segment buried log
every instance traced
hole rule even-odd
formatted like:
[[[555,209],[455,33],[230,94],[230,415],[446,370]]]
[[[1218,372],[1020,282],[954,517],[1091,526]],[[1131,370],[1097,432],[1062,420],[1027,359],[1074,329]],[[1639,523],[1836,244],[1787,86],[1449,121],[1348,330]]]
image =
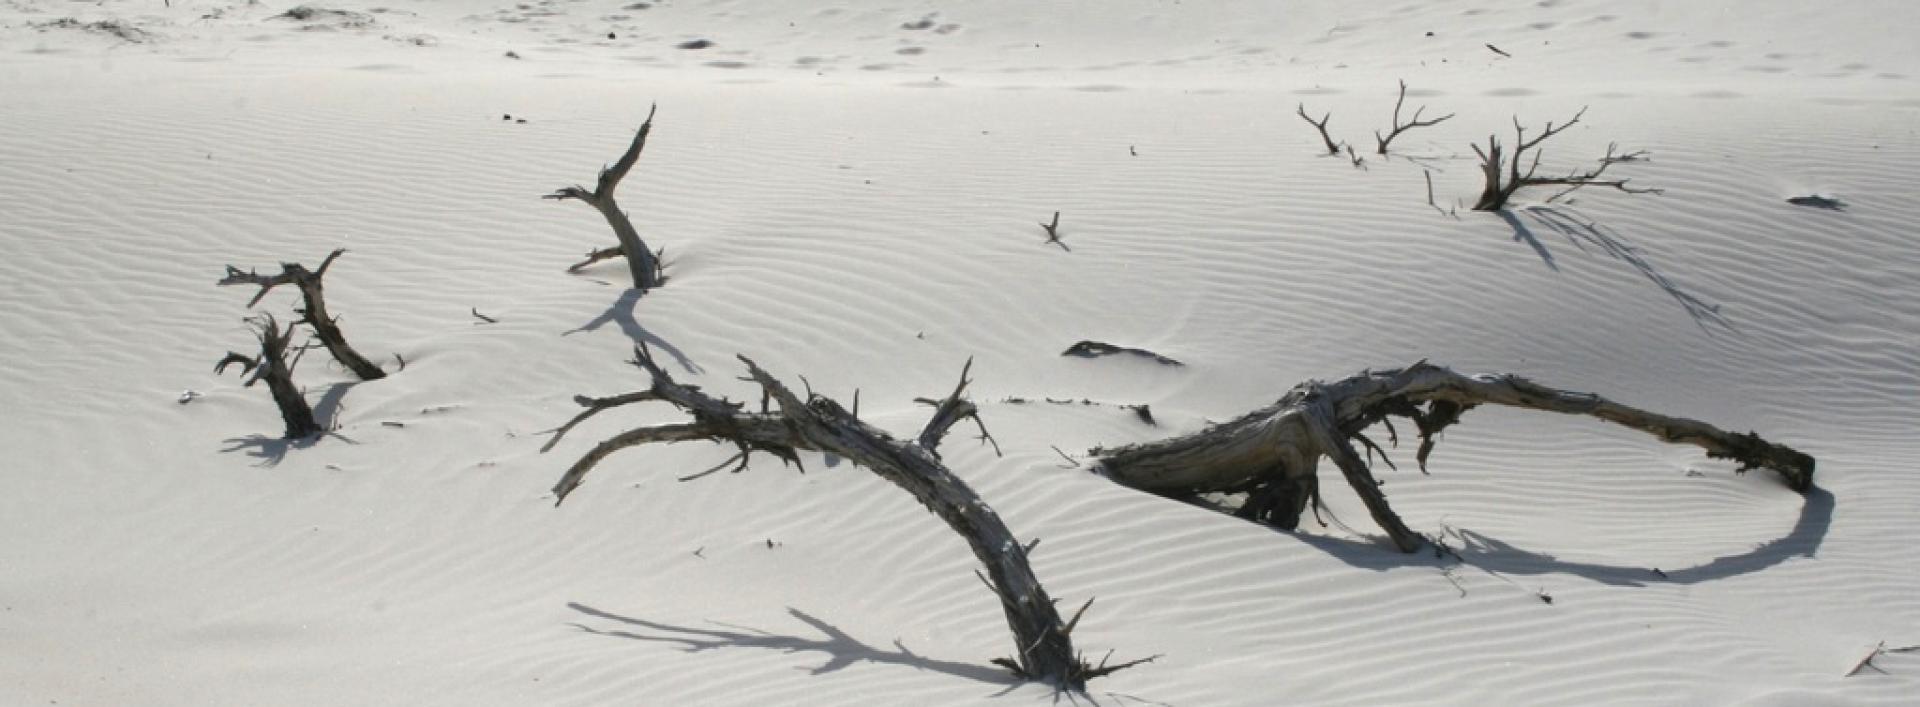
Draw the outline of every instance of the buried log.
[[[299,289],[303,298],[303,306],[295,311],[303,316],[293,324],[307,324],[333,357],[362,380],[376,380],[386,376],[385,372],[349,346],[339,327],[337,317],[329,316],[324,300],[323,277],[336,259],[347,250],[340,248],[331,252],[316,270],[310,271],[298,263],[282,263],[282,273],[271,276],[260,275],[255,271],[243,272],[229,264],[226,276],[216,283],[222,286],[244,284],[258,285],[260,289],[247,306],[252,308],[274,287],[283,284],[293,284]]]
[[[832,399],[808,392],[804,400],[745,356],[739,357],[763,393],[759,412],[746,412],[744,404],[710,396],[694,386],[678,383],[652,359],[646,347],[638,347],[635,363],[653,377],[648,390],[603,398],[575,397],[586,410],[558,429],[542,451],[550,450],[567,431],[588,417],[608,409],[635,402],[665,401],[690,414],[691,422],[636,428],[602,441],[575,463],[554,486],[556,505],[577,489],[592,469],[616,450],[647,444],[702,440],[732,444],[739,452],[717,467],[681,479],[699,478],[738,462],[733,471],[743,470],[751,453],[761,451],[798,466],[798,450],[824,451],[849,459],[905,490],[962,536],[987,571],[981,578],[999,598],[1016,646],[1013,657],[993,660],[1021,677],[1051,683],[1061,690],[1082,691],[1086,681],[1150,659],[1113,665],[1090,665],[1074,652],[1070,635],[1080,616],[1064,623],[1028,563],[1028,547],[1019,542],[994,511],[968,485],[945,467],[935,449],[950,427],[967,418],[980,421],[974,404],[962,398],[969,381],[964,369],[958,386],[944,400],[923,400],[937,411],[913,440],[902,440],[863,422]],[[982,440],[991,440],[982,425]]]
[[[1369,372],[1332,382],[1308,382],[1295,387],[1274,404],[1225,423],[1182,437],[1093,451],[1096,471],[1125,486],[1170,496],[1223,492],[1247,494],[1239,516],[1293,530],[1310,503],[1318,508],[1317,466],[1321,457],[1331,458],[1400,551],[1413,552],[1425,542],[1392,509],[1369,468],[1372,454],[1386,452],[1363,433],[1375,423],[1385,423],[1391,440],[1398,442],[1390,417],[1412,419],[1421,440],[1415,457],[1423,472],[1438,435],[1476,405],[1495,405],[1590,416],[1650,434],[1666,442],[1699,446],[1711,457],[1737,461],[1741,471],[1762,467],[1778,472],[1790,487],[1804,494],[1812,488],[1815,458],[1783,445],[1773,444],[1752,433],[1731,433],[1700,421],[1663,415],[1616,403],[1594,394],[1553,389],[1510,374],[1468,376],[1422,361],[1404,369]],[[1368,451],[1366,461],[1355,447],[1356,441]]]
[[[260,344],[260,353],[252,357],[230,351],[215,367],[216,376],[232,364],[240,364],[245,381],[242,386],[251,387],[254,383],[264,380],[282,416],[285,427],[284,439],[298,439],[325,432],[316,422],[313,411],[291,378],[292,368],[298,363],[299,354],[291,362],[285,357],[293,328],[290,324],[284,331],[270,314],[247,320],[254,330]]]
[[[601,169],[594,189],[590,191],[579,185],[565,187],[543,197],[556,200],[578,199],[595,208],[608,221],[618,241],[618,245],[589,252],[583,261],[570,267],[568,272],[575,272],[596,261],[626,256],[634,289],[650,290],[663,282],[658,255],[647,248],[626,214],[615,201],[614,193],[619,183],[637,162],[645,146],[657,106],[653,106],[627,149],[614,165]]]

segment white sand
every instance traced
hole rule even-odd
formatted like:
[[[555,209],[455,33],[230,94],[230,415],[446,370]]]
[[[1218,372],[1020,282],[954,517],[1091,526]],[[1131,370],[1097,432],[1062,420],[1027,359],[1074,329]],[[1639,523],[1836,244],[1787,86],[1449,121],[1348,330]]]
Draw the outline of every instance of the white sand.
[[[370,19],[275,20],[286,5],[8,0],[0,6],[0,407],[0,705],[771,705],[1052,703],[1047,686],[1015,683],[985,661],[1012,652],[1003,620],[963,544],[903,494],[861,469],[810,456],[806,476],[774,464],[677,484],[728,453],[707,444],[624,452],[559,510],[543,492],[595,438],[680,416],[664,406],[604,414],[545,456],[540,433],[572,415],[571,395],[623,393],[647,383],[625,360],[636,338],[665,353],[682,379],[742,398],[735,352],[845,401],[859,388],[865,418],[908,432],[971,355],[982,410],[1006,457],[954,436],[947,459],[1022,536],[1042,538],[1034,569],[1063,604],[1100,598],[1074,638],[1092,656],[1164,658],[1090,684],[1098,704],[1910,704],[1920,692],[1920,653],[1892,653],[1843,678],[1876,645],[1920,645],[1919,461],[1920,215],[1913,2],[1416,2],[1370,10],[1339,2],[904,3],[666,2],[640,11],[607,2],[332,4]],[[1814,495],[1591,420],[1478,409],[1434,453],[1432,474],[1382,472],[1393,501],[1415,530],[1449,537],[1467,561],[1393,553],[1347,490],[1328,484],[1337,524],[1285,534],[1065,470],[1055,452],[1171,436],[1270,402],[1295,383],[1424,359],[1471,371],[1508,371],[1787,442],[1820,458]],[[404,372],[367,384],[311,355],[296,374],[337,435],[288,447],[266,392],[209,372],[224,351],[249,349],[244,290],[212,286],[225,264],[315,263],[332,247],[350,248],[328,276],[330,305],[359,349]],[[1478,194],[1470,141],[1567,117],[1586,104],[1584,123],[1547,143],[1543,171],[1586,167],[1614,140],[1653,159],[1614,168],[1664,197],[1591,190],[1553,207],[1529,191],[1511,214],[1438,214],[1425,203],[1424,164],[1444,205]],[[671,283],[635,302],[618,261],[567,276],[563,267],[612,236],[591,208],[537,199],[616,157],[652,101],[661,105],[652,142],[621,194],[646,238],[667,250]],[[1403,77],[1444,125],[1410,132],[1364,170],[1316,154],[1319,138],[1291,112],[1302,100],[1366,153]],[[1057,357],[1082,337],[1150,348],[1189,365]],[[1006,404],[1012,395],[1152,404],[1158,429],[1111,407]],[[1785,197],[1817,193],[1846,200],[1843,213],[1788,206]],[[1058,209],[1070,253],[1045,245],[1036,223]],[[1725,325],[1688,315],[1683,297],[1718,306]],[[258,309],[288,315],[294,294],[275,292]]]

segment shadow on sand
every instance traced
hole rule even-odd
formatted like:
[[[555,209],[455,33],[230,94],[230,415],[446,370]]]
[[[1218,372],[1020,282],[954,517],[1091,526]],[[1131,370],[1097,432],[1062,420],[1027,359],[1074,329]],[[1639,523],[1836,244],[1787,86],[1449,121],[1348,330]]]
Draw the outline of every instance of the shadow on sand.
[[[1716,558],[1702,565],[1678,569],[1662,569],[1645,566],[1624,566],[1564,561],[1546,553],[1527,550],[1471,530],[1450,529],[1449,535],[1458,543],[1449,543],[1462,563],[1499,575],[1533,575],[1565,573],[1616,586],[1643,586],[1653,584],[1694,584],[1757,572],[1799,557],[1814,557],[1830,527],[1835,504],[1833,494],[1817,486],[1805,494],[1804,504],[1793,528],[1784,536],[1761,544],[1748,551]],[[1294,534],[1301,541],[1325,551],[1352,566],[1377,571],[1410,566],[1448,567],[1453,555],[1440,556],[1430,547],[1411,554],[1397,553],[1386,543],[1301,534]]]
[[[884,650],[865,644],[824,621],[789,606],[789,614],[825,636],[820,638],[780,635],[753,628],[716,624],[730,630],[684,627],[618,615],[570,601],[569,607],[587,616],[645,630],[643,634],[628,628],[597,628],[578,623],[570,624],[586,633],[643,641],[676,644],[687,653],[726,648],[752,648],[789,653],[816,652],[825,655],[826,662],[807,670],[813,675],[832,673],[858,662],[867,662],[908,666],[919,670],[934,671],[1011,689],[1022,683],[1005,671],[986,666],[939,660],[913,654],[899,639],[893,642],[894,650]]]
[[[318,443],[323,437],[333,437],[354,445],[358,443],[336,432],[341,427],[340,418],[345,409],[344,400],[348,392],[365,381],[356,380],[333,383],[312,406],[315,421],[328,432],[297,439],[289,439],[258,434],[222,440],[230,446],[219,450],[223,453],[243,452],[259,460],[254,466],[265,467],[278,466],[292,450],[310,448]]]
[[[1559,267],[1551,250],[1536,234],[1527,221],[1563,237],[1582,252],[1596,249],[1608,256],[1626,263],[1675,300],[1701,328],[1711,334],[1713,325],[1732,331],[1735,327],[1719,312],[1719,305],[1707,302],[1680,287],[1646,259],[1643,253],[1613,230],[1581,217],[1570,209],[1548,206],[1534,206],[1518,210],[1527,217],[1525,221],[1513,211],[1503,210],[1495,213],[1513,230],[1515,241],[1524,243],[1534,250],[1548,268],[1558,273]]]
[[[582,332],[596,331],[609,323],[616,323],[635,344],[645,344],[650,350],[665,351],[686,372],[695,374],[704,373],[702,369],[681,350],[648,330],[636,320],[634,313],[645,291],[629,288],[605,311],[580,327],[563,333],[563,337]]]

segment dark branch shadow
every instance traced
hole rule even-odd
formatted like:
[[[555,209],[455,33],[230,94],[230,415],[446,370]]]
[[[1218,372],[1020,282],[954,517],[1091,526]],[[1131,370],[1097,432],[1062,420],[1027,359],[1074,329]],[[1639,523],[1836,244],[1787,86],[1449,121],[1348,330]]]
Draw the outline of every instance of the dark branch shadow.
[[[861,661],[908,666],[920,670],[929,670],[1011,689],[1023,682],[1007,672],[985,666],[939,660],[914,654],[898,639],[893,642],[894,650],[883,650],[865,644],[825,622],[789,606],[788,613],[824,635],[823,639],[779,635],[751,628],[716,624],[733,630],[682,627],[614,614],[570,601],[568,607],[589,616],[647,630],[649,633],[593,627],[577,623],[570,624],[583,632],[632,640],[678,644],[689,653],[725,648],[755,648],[790,653],[815,652],[825,654],[827,662],[807,670],[813,675],[832,673]]]
[[[1694,584],[1758,572],[1797,557],[1814,557],[1830,527],[1835,503],[1831,493],[1816,486],[1805,495],[1805,502],[1793,528],[1786,535],[1761,544],[1748,551],[1716,558],[1702,565],[1677,569],[1562,561],[1549,554],[1523,549],[1471,530],[1453,529],[1450,534],[1461,542],[1454,549],[1463,563],[1497,574],[1510,575],[1570,574],[1615,586],[1644,586],[1650,584]],[[1449,560],[1429,549],[1410,554],[1400,553],[1381,543],[1351,539],[1295,534],[1299,540],[1322,550],[1356,567],[1378,571],[1409,566],[1447,567]]]
[[[646,344],[650,349],[665,351],[687,372],[698,374],[704,371],[680,349],[649,331],[637,321],[633,314],[645,291],[629,288],[604,312],[576,329],[564,332],[564,336],[586,331],[595,331],[609,323],[617,323],[624,333],[637,344]]]
[[[332,431],[297,439],[290,439],[257,434],[223,440],[229,446],[218,451],[223,453],[244,452],[249,456],[261,460],[253,466],[262,467],[278,466],[292,450],[311,448],[324,438],[333,437],[350,444],[359,443],[336,432]]]
[[[340,427],[339,417],[345,411],[344,400],[348,392],[365,381],[355,380],[331,384],[312,407],[315,420],[322,428],[332,430]]]
[[[1565,238],[1580,251],[1591,253],[1590,247],[1610,257],[1627,264],[1671,297],[1703,330],[1711,334],[1713,325],[1732,331],[1737,331],[1733,324],[1721,314],[1719,305],[1705,301],[1681,287],[1645,258],[1643,253],[1615,231],[1590,220],[1584,220],[1577,213],[1563,207],[1533,206],[1521,210],[1531,221]],[[1544,242],[1538,238],[1531,228],[1511,211],[1503,210],[1496,213],[1514,231],[1514,240],[1530,246],[1551,270],[1560,271],[1553,255]]]

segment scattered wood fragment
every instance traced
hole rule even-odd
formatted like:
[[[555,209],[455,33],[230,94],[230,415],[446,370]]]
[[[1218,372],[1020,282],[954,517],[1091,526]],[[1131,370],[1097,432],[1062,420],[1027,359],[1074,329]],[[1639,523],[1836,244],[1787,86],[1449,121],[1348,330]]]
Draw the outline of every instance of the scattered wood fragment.
[[[1404,124],[1400,122],[1400,114],[1407,88],[1404,80],[1399,80],[1399,94],[1394,107],[1390,132],[1383,136],[1376,129],[1377,154],[1387,155],[1389,144],[1402,133],[1415,128],[1434,126],[1453,117],[1453,113],[1430,120],[1422,121],[1420,117],[1424,110],[1424,106],[1417,109],[1410,121]]]
[[[385,378],[386,373],[351,347],[338,326],[338,317],[328,315],[324,298],[323,278],[330,267],[347,249],[339,248],[331,252],[316,270],[310,271],[299,263],[282,263],[282,273],[266,277],[254,271],[243,272],[230,264],[226,269],[226,276],[215,284],[222,286],[245,284],[257,285],[260,289],[246,306],[253,307],[274,287],[284,284],[293,284],[300,290],[304,305],[294,311],[302,316],[293,325],[306,324],[334,358],[364,381]]]
[[[1039,225],[1044,229],[1048,236],[1046,244],[1058,245],[1064,251],[1071,252],[1071,249],[1062,241],[1057,228],[1059,223],[1060,211],[1054,211],[1051,223],[1040,223]]]
[[[1304,111],[1304,103],[1299,103],[1297,107],[1297,114],[1304,120],[1316,128],[1323,140],[1328,155],[1339,155],[1342,151],[1340,145],[1333,140],[1328,133],[1326,126],[1330,120],[1331,115],[1330,111],[1324,115],[1322,119],[1316,122]]]
[[[575,199],[583,201],[601,213],[615,232],[619,246],[591,251],[586,260],[569,267],[568,272],[574,272],[591,263],[615,257],[627,257],[634,288],[646,291],[660,285],[664,280],[659,261],[653,251],[648,249],[628,217],[615,200],[615,189],[636,163],[645,146],[658,105],[654,105],[625,152],[613,166],[605,168],[600,172],[595,189],[590,191],[578,185],[561,188],[543,198],[558,200]]]
[[[1816,195],[1802,196],[1790,197],[1786,201],[1792,205],[1836,211],[1845,211],[1846,203],[1838,199]]]
[[[1147,358],[1162,365],[1173,366],[1185,366],[1182,362],[1144,349],[1118,346],[1113,344],[1090,340],[1083,340],[1073,344],[1059,355],[1086,358],[1096,358],[1117,355],[1129,355]]]
[[[246,377],[243,387],[248,387],[264,379],[283,419],[285,439],[300,439],[319,434],[325,431],[315,420],[313,412],[290,375],[299,358],[298,353],[291,362],[286,356],[294,325],[282,329],[271,314],[245,320],[252,326],[260,345],[260,352],[252,357],[231,351],[215,365],[215,374],[221,374],[230,364],[242,365],[241,374]]]

